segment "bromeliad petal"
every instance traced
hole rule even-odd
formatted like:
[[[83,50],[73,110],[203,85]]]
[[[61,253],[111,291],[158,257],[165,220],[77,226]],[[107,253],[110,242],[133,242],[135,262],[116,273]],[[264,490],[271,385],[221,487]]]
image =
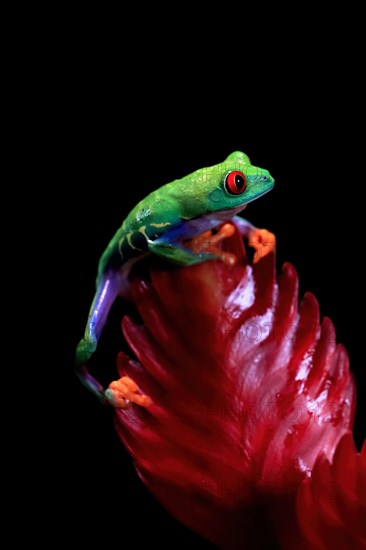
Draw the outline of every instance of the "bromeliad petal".
[[[315,548],[321,550],[336,548],[340,550],[355,549],[366,549],[366,441],[361,452],[357,453],[351,433],[346,433],[339,442],[331,462],[322,455],[317,460],[312,472],[311,477],[305,480],[300,487],[297,499],[297,515],[302,535],[308,550]]]

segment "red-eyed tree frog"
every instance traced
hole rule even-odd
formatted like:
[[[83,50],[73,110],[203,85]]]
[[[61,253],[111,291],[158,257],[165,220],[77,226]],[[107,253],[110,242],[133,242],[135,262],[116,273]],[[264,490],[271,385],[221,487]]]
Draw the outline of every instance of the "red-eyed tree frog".
[[[112,388],[106,390],[88,371],[87,362],[96,349],[97,344],[111,307],[117,296],[128,297],[130,270],[135,263],[150,253],[155,254],[174,263],[187,266],[214,259],[222,259],[219,249],[212,246],[227,236],[223,230],[211,238],[211,246],[197,251],[185,246],[185,242],[220,226],[226,221],[232,220],[243,235],[247,236],[253,225],[236,215],[245,208],[248,203],[258,198],[272,189],[274,185],[274,180],[268,171],[252,165],[247,155],[241,152],[234,152],[222,163],[206,168],[199,169],[191,174],[167,184],[154,191],[136,205],[123,222],[103,253],[99,262],[96,285],[96,290],[87,321],[85,333],[76,350],[76,371],[83,384],[103,402],[109,402],[115,406],[119,406]],[[127,381],[126,391],[135,392],[132,381]],[[225,260],[230,264],[230,257]]]

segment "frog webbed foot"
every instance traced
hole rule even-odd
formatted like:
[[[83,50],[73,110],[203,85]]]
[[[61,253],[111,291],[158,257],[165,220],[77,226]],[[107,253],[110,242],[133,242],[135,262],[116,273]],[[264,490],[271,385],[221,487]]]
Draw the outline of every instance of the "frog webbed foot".
[[[229,252],[223,250],[218,246],[223,240],[232,236],[235,232],[235,228],[231,223],[226,223],[220,227],[216,233],[214,233],[210,230],[203,233],[186,242],[185,244],[192,252],[198,256],[203,256],[208,255],[212,257],[212,259],[217,259],[228,265],[235,265],[237,259],[235,255]]]
[[[146,395],[141,393],[137,384],[128,376],[125,376],[120,378],[120,379],[109,384],[109,388],[105,392],[105,396],[111,405],[117,408],[127,409],[132,403],[134,403],[143,407],[147,407],[152,404],[152,400]]]

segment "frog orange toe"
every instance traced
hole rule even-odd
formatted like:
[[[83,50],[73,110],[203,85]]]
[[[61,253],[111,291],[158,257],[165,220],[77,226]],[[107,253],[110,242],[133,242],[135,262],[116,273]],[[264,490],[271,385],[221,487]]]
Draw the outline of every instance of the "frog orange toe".
[[[261,259],[267,255],[271,253],[275,253],[276,247],[276,238],[274,234],[269,231],[265,229],[259,229],[255,228],[250,231],[248,240],[248,244],[255,249],[255,253],[253,259],[253,263],[257,263]]]
[[[217,233],[213,234],[211,230],[203,233],[193,238],[187,243],[187,247],[195,253],[198,254],[212,254],[218,257],[223,262],[228,265],[235,265],[237,259],[234,254],[221,250],[218,245],[224,240],[232,236],[235,232],[235,226],[229,223],[224,223],[219,229]]]
[[[147,407],[152,404],[152,400],[146,395],[141,393],[137,384],[128,376],[124,376],[118,380],[111,383],[105,393],[107,399],[111,405],[117,408],[127,409],[132,402],[143,407]]]

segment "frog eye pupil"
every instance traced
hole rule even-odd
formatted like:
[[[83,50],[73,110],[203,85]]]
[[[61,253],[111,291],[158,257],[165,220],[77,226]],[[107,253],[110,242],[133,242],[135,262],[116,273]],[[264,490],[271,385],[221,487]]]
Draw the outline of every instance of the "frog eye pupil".
[[[235,178],[235,184],[238,190],[244,185],[244,178],[242,176],[238,175],[236,175]]]
[[[236,195],[240,194],[244,192],[246,188],[246,180],[245,176],[242,172],[238,171],[233,171],[226,175],[225,183],[225,187],[229,194]]]
[[[265,176],[262,177],[263,181],[267,181],[267,177]]]

